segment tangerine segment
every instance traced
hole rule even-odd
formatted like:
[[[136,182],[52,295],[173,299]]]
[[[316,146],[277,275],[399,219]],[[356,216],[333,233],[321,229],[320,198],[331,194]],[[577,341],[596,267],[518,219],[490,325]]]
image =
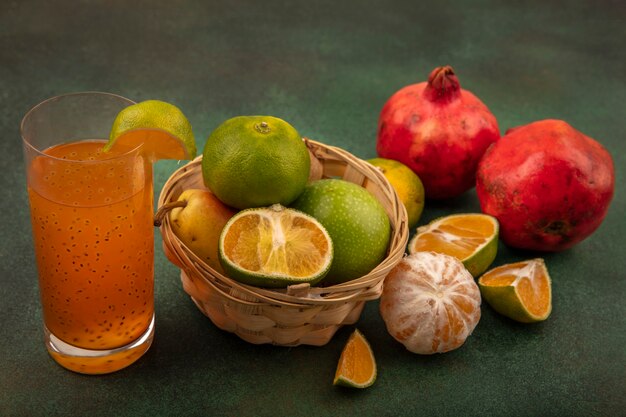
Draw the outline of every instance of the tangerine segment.
[[[116,146],[123,145],[128,148],[134,148],[143,145],[142,153],[152,160],[168,159],[181,160],[190,159],[191,157],[183,143],[177,138],[173,136],[165,130],[141,128],[125,132],[116,139]]]
[[[543,276],[540,278],[530,279],[525,277],[520,280],[517,285],[517,291],[521,298],[522,302],[533,315],[540,316],[544,314],[550,307],[551,298],[550,293],[551,293],[547,278]]]
[[[333,385],[339,385],[360,388],[364,388],[372,385],[376,379],[377,369],[374,356],[370,346],[363,334],[356,329],[347,342],[341,354],[335,374]]]
[[[517,279],[517,275],[505,269],[497,270],[500,268],[496,268],[481,277],[481,281],[484,285],[501,287],[504,286],[510,286]]]
[[[389,333],[413,353],[430,354],[449,351],[460,347],[471,333],[480,319],[481,314],[480,307],[481,299],[479,290],[473,278],[458,259],[447,255],[433,252],[417,252],[406,257],[398,263],[385,279],[380,305],[380,311]]]
[[[441,253],[445,253],[458,258],[463,259],[471,255],[477,248],[485,243],[496,231],[496,227],[491,219],[483,215],[476,215],[469,214],[461,215],[451,216],[431,225],[418,229],[419,238],[415,242],[412,248],[416,251],[425,251],[430,250]]]
[[[316,282],[324,276],[330,267],[333,252],[332,241],[323,226],[312,217],[292,209],[285,208],[279,205],[275,205],[269,208],[262,208],[245,210],[234,216],[225,227],[220,238],[220,257],[224,267],[234,278],[252,285],[267,286],[283,286],[298,282]]]
[[[533,259],[525,261],[500,266],[484,274],[479,280],[479,284],[486,299],[498,312],[519,321],[525,322],[545,320],[551,312],[551,281],[543,259]]]
[[[142,152],[145,157],[152,162],[161,159],[191,159],[195,157],[196,147],[192,127],[189,121],[179,108],[169,103],[157,100],[148,100],[126,107],[120,111],[113,123],[108,142],[104,148],[106,153],[119,143],[134,147],[142,146]]]
[[[484,272],[495,258],[497,247],[498,222],[492,217],[485,214],[458,214],[437,219],[427,225],[419,227],[416,234],[409,244],[409,252],[431,251],[446,254],[461,260],[475,277]]]
[[[441,224],[443,231],[447,227],[454,229],[458,236],[477,237],[481,237],[485,238],[489,237],[494,233],[496,228],[494,223],[488,216],[481,214],[466,214],[462,215],[451,216]]]
[[[522,303],[532,315],[541,316],[550,308],[551,298],[551,290],[547,270],[542,259],[532,259],[534,260],[520,262],[506,265],[496,268],[481,277],[481,284],[488,286],[505,286],[509,285],[515,287]]]
[[[413,252],[422,251],[432,251],[440,253],[445,253],[459,259],[463,259],[471,255],[476,246],[477,246],[484,242],[484,239],[480,239],[472,241],[458,239],[447,233],[442,233],[438,230],[433,232],[427,232],[422,235],[412,247]]]
[[[261,271],[261,263],[258,251],[257,246],[263,244],[261,237],[264,234],[260,231],[261,223],[260,215],[250,215],[238,219],[230,227],[229,232],[224,239],[224,252],[229,258],[238,264],[241,268],[252,271]]]

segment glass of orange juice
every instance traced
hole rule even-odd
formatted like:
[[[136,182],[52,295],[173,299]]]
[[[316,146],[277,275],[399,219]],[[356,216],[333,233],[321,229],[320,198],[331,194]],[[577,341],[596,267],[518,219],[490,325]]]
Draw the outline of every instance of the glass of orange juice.
[[[141,156],[140,147],[115,148],[107,153],[102,150],[116,115],[134,102],[114,94],[87,92],[58,96],[38,104],[26,114],[21,125],[35,254],[37,264],[44,325],[45,344],[51,356],[65,368],[85,374],[109,373],[126,367],[143,355],[151,345],[154,331],[154,297],[153,200],[152,165]]]

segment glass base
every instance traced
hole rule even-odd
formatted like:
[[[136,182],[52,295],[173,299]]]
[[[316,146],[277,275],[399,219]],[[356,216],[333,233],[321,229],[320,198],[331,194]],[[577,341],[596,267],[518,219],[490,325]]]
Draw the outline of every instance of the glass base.
[[[78,373],[87,374],[102,374],[111,373],[122,369],[130,365],[140,358],[149,348],[152,344],[154,332],[154,314],[151,321],[146,331],[135,341],[127,345],[118,348],[107,350],[92,350],[75,347],[61,340],[51,333],[44,324],[45,344],[49,353],[55,361],[65,368]]]

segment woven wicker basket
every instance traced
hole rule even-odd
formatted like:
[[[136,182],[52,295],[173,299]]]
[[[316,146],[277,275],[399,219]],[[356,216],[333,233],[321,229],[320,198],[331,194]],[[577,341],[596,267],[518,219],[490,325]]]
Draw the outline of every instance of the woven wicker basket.
[[[325,287],[311,287],[307,284],[294,285],[284,289],[263,289],[242,284],[214,270],[194,254],[179,240],[170,227],[169,216],[165,216],[161,225],[164,251],[169,260],[180,268],[183,287],[198,307],[220,329],[237,334],[240,338],[255,344],[269,343],[284,346],[294,346],[302,344],[319,346],[327,343],[342,325],[355,323],[358,319],[366,301],[380,298],[384,278],[403,256],[408,239],[407,216],[405,209],[392,187],[379,170],[343,150],[304,138],[311,155],[311,180],[323,178],[340,178],[360,185],[368,190],[379,200],[389,216],[392,231],[387,257],[369,274],[342,284]],[[174,172],[164,186],[158,202],[160,207],[175,200],[187,188],[205,188],[201,172],[201,156]]]

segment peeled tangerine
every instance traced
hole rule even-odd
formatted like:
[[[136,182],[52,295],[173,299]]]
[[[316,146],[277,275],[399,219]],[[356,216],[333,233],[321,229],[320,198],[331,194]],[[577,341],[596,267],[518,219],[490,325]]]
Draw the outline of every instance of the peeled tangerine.
[[[442,199],[456,196],[474,187],[476,170],[479,161],[488,147],[500,137],[498,125],[495,117],[483,102],[468,90],[462,89],[451,66],[436,67],[430,74],[427,81],[403,87],[390,97],[382,109],[379,120],[377,139],[377,152],[380,157],[399,161],[411,168],[420,178],[424,186],[426,197],[432,199]]]
[[[405,346],[409,351],[420,354],[444,353],[460,347],[475,328],[481,316],[481,298],[480,291],[472,276],[457,259],[447,255],[430,252],[417,252],[404,258],[385,278],[380,304],[380,312],[390,335]]]
[[[543,120],[509,130],[503,137],[486,152],[478,167],[476,190],[483,212],[496,217],[500,225],[500,235],[503,241],[510,246],[519,248],[546,251],[559,251],[569,248],[587,237],[596,230],[604,219],[613,196],[615,180],[613,162],[609,153],[602,145],[561,120]]]

